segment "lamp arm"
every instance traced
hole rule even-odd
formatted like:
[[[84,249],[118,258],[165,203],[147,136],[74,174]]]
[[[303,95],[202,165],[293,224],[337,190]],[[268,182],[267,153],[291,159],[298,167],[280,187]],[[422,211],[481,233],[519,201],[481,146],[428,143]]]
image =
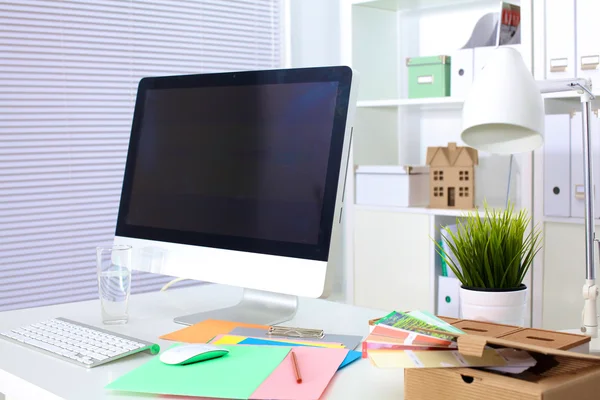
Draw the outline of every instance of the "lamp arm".
[[[541,93],[551,93],[569,91],[578,90],[574,88],[585,91],[593,100],[595,98],[592,94],[592,84],[591,80],[582,78],[578,78],[576,79],[545,80],[540,80],[536,81],[536,82]]]
[[[585,92],[586,96],[582,96],[582,99],[584,99],[587,101],[595,99],[595,96],[592,94],[591,89],[591,83],[589,83],[589,88],[587,84],[582,84],[582,83],[578,81],[570,83],[571,88],[572,87],[578,87]]]
[[[573,85],[583,89],[584,91],[581,96],[583,129],[582,130],[583,154],[583,164],[585,207],[585,229],[586,271],[586,281],[583,287],[584,307],[582,317],[581,331],[591,337],[597,337],[598,331],[598,321],[597,308],[598,288],[595,282],[595,268],[594,245],[596,241],[595,234],[593,173],[592,158],[591,135],[590,128],[591,100],[593,97],[587,88],[576,83]]]

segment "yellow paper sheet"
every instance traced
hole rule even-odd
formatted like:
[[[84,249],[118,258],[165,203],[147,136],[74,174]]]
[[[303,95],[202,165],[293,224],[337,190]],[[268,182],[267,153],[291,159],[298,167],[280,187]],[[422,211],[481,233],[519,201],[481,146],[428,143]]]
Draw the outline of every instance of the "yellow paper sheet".
[[[432,351],[413,351],[373,350],[369,351],[369,357],[372,363],[379,368],[435,368],[458,367],[486,367],[507,366],[506,360],[498,354],[497,350],[491,349],[485,349],[482,357],[477,357],[465,356],[454,350]]]
[[[222,334],[227,334],[237,327],[256,328],[268,330],[268,326],[253,324],[249,324],[229,321],[215,320],[211,320],[209,319],[185,328],[173,332],[160,337],[161,339],[187,343],[207,343],[216,336]]]
[[[294,344],[304,345],[313,347],[336,348],[344,348],[344,345],[340,343],[335,343],[307,341],[301,341],[285,339],[277,339],[269,338],[269,340],[278,341],[285,343]],[[248,337],[243,336],[231,335],[219,335],[209,342],[212,344],[219,345],[234,345],[239,343]]]

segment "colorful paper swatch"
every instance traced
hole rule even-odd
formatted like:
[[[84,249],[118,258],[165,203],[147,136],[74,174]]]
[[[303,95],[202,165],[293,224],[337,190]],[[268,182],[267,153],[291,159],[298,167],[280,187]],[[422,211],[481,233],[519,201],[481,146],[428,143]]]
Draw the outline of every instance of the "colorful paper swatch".
[[[321,398],[323,393],[326,389],[348,351],[347,349],[323,348],[307,346],[299,346],[292,349],[296,356],[302,380],[301,384],[297,384],[290,353],[279,366],[252,395],[251,399],[264,400],[270,399],[289,400],[312,400]],[[247,346],[261,348],[270,346]],[[279,348],[275,346],[271,348]]]
[[[286,346],[290,346],[294,347],[299,346],[305,346],[318,347],[314,343],[306,344],[302,344],[270,340],[266,340],[255,338],[246,338],[237,344],[244,345],[267,345]],[[350,350],[338,368],[338,370],[343,368],[348,365],[357,360],[361,357],[361,353],[357,351]]]
[[[439,318],[432,313],[425,311],[412,311],[407,314],[411,316],[419,319],[423,321],[439,328],[439,330],[444,330],[452,333],[459,334],[465,334],[465,332],[458,328]]]
[[[344,348],[343,344],[337,343],[333,343],[321,342],[317,343],[291,339],[286,340],[282,339],[269,339],[269,340],[283,343],[288,345],[293,344],[305,345],[310,346],[316,347],[335,348]],[[227,345],[239,344],[247,338],[246,336],[225,334],[226,335],[218,335],[209,342],[212,344],[218,345],[229,344]]]
[[[210,319],[173,332],[160,337],[161,339],[187,343],[207,343],[217,335],[222,334],[226,334],[238,327],[255,328],[267,331],[269,327],[264,325],[250,324],[229,321],[215,320]]]
[[[170,365],[162,363],[158,356],[152,358],[149,362],[118,378],[106,386],[107,389],[132,392],[171,395],[235,399],[248,399],[279,366],[289,353],[291,347],[263,346],[222,346],[229,350],[228,354],[222,357],[192,364],[184,365]]]
[[[502,367],[508,364],[506,360],[495,349],[485,349],[482,357],[475,357],[463,355],[456,350],[436,351],[402,351],[374,350],[369,352],[369,357],[372,363],[379,368],[445,368],[452,367],[456,368],[463,367]]]
[[[415,332],[449,341],[455,341],[456,337],[452,335],[448,335],[434,332],[430,332],[427,330],[446,330],[443,326],[431,324],[413,316],[400,312],[394,311],[377,322],[377,326],[381,326],[383,325],[408,331]]]
[[[369,336],[369,338],[376,337],[395,338],[400,343],[408,345],[439,346],[437,347],[456,347],[456,342],[414,332],[384,325],[376,325]]]
[[[355,349],[362,341],[363,337],[359,335],[353,335],[335,334],[325,333],[324,338],[301,338],[273,336],[268,334],[268,330],[241,327],[233,329],[229,334],[250,337],[254,337],[269,340],[283,339],[284,340],[300,340],[302,341],[320,343],[318,342],[341,343],[345,347],[351,350]]]

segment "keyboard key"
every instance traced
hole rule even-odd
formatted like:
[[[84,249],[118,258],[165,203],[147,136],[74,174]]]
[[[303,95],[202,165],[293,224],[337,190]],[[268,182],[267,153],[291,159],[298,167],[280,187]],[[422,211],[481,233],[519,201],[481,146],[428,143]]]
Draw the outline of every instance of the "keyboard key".
[[[90,356],[91,357],[94,359],[101,361],[107,359],[108,357],[104,355],[96,353],[91,353]]]

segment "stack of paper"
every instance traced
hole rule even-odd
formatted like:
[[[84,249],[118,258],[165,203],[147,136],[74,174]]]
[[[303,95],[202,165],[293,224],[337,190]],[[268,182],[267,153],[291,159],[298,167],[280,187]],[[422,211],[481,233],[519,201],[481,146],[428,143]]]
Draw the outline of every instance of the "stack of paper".
[[[461,330],[427,312],[418,311],[407,313],[394,311],[378,321],[362,345],[364,359],[368,357],[373,365],[380,368],[437,368],[460,367],[488,367],[499,372],[512,373],[519,373],[536,364],[535,359],[526,352],[514,350],[486,348],[483,353],[482,357],[471,357],[463,355],[458,351],[456,339],[458,335],[465,334]]]
[[[360,359],[361,352],[352,350],[360,341],[360,337],[348,335],[326,335],[321,341],[279,337],[265,338],[268,327],[213,320],[207,320],[200,323],[163,336],[162,338],[190,343],[204,343],[209,342],[229,350],[228,354],[222,357],[187,365],[168,365],[161,362],[158,357],[120,377],[107,385],[107,389],[118,391],[231,399],[274,399],[305,400],[321,398],[337,371]],[[292,351],[301,370],[302,382],[297,383],[292,356]],[[240,330],[256,336],[240,335]]]

